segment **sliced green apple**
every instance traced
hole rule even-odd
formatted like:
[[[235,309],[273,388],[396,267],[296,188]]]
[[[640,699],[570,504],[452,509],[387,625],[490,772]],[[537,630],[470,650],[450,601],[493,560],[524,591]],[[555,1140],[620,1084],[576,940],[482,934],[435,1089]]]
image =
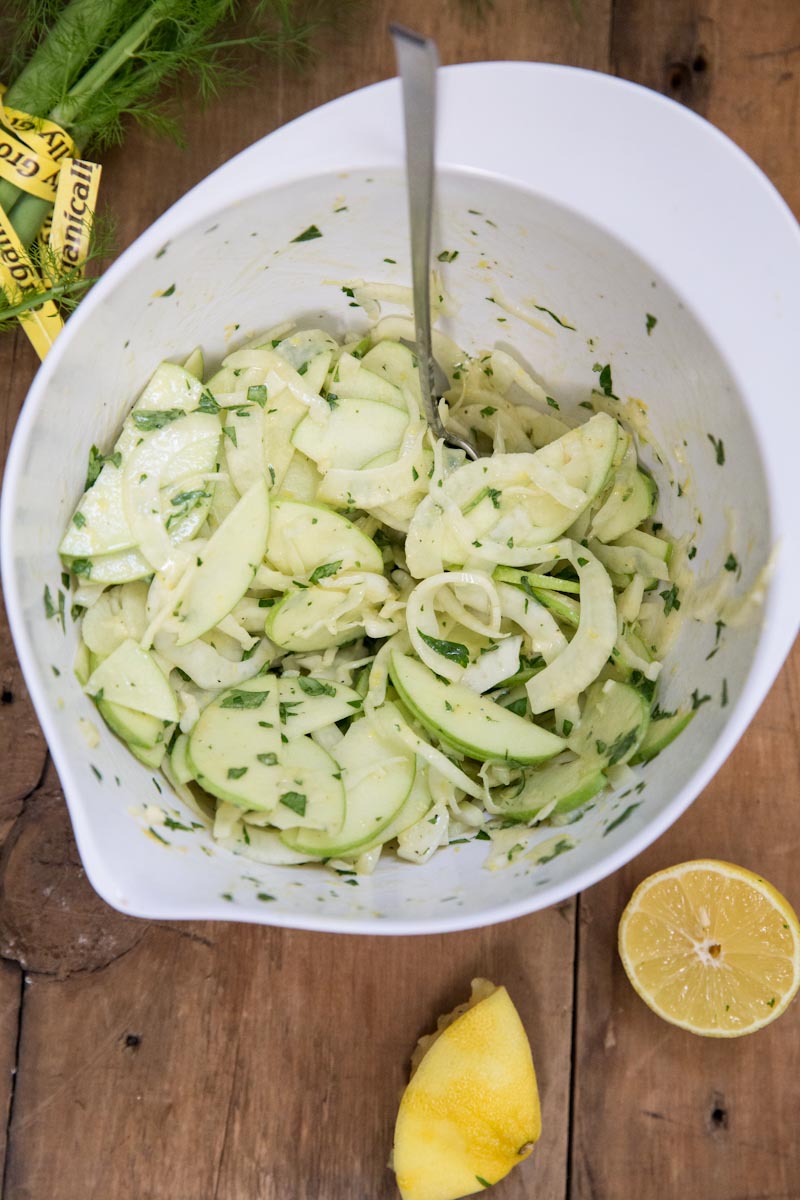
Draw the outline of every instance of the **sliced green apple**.
[[[404,703],[426,727],[453,748],[473,758],[484,761],[509,760],[525,764],[543,762],[564,748],[564,740],[460,684],[445,682],[416,659],[394,652],[390,660],[390,673],[392,681]]]
[[[175,612],[178,625],[177,646],[184,646],[209,630],[228,614],[245,593],[263,559],[267,541],[270,515],[269,494],[263,477],[241,498],[209,540],[186,588]]]
[[[104,700],[168,722],[178,721],[177,702],[168,681],[150,654],[131,639],[126,639],[94,669],[85,686],[85,691],[97,700]]]

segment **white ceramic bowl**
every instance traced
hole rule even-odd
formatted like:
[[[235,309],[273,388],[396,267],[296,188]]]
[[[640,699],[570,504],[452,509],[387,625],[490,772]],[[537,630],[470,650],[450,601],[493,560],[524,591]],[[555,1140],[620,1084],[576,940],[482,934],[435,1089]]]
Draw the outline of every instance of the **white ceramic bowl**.
[[[287,318],[327,314],[337,328],[365,321],[331,281],[357,277],[409,282],[399,94],[396,80],[377,85],[318,109],[251,147],[185,197],[127,250],[81,305],[34,381],[13,441],[2,502],[2,561],[10,620],[23,670],[62,780],[83,862],[92,884],[109,903],[130,913],[155,918],[234,919],[348,932],[407,933],[452,930],[511,918],[567,897],[622,865],[671,824],[719,768],[763,699],[793,641],[798,619],[800,540],[795,512],[800,413],[796,401],[796,332],[800,325],[800,239],[795,221],[768,181],[738,149],[708,123],[657,95],[610,77],[562,67],[526,64],[477,64],[442,71],[437,248],[459,249],[459,258],[445,269],[448,288],[461,304],[448,329],[468,350],[507,340],[529,360],[562,403],[583,400],[596,380],[592,364],[611,361],[616,393],[643,398],[666,462],[644,453],[660,484],[664,518],[675,532],[698,531],[698,572],[720,566],[728,506],[738,511],[736,546],[746,588],[777,543],[777,565],[761,618],[745,629],[727,631],[713,660],[714,626],[688,623],[667,663],[665,704],[685,703],[695,688],[713,697],[678,741],[645,769],[642,795],[610,798],[569,829],[578,846],[545,866],[518,864],[496,874],[482,869],[486,844],[453,846],[422,867],[387,860],[354,888],[317,868],[264,868],[214,848],[205,833],[169,832],[169,847],[145,835],[144,803],[166,803],[152,777],[106,729],[90,751],[77,727],[80,716],[100,722],[71,674],[76,633],[43,618],[43,587],[59,588],[58,540],[83,485],[88,446],[110,447],[124,413],[160,358],[184,356],[199,342],[213,361],[246,335]],[[556,329],[552,338],[502,313],[485,299],[494,284],[515,301],[532,299],[567,317],[577,332]],[[297,244],[290,240],[314,222],[324,237]],[[725,465],[717,465],[708,433],[724,441]],[[688,472],[695,483],[681,499],[672,484]],[[605,830],[634,801],[641,801],[625,822]],[[674,447],[686,454],[686,470],[675,462]],[[659,320],[648,336],[645,313]],[[725,679],[729,704],[719,703]]]

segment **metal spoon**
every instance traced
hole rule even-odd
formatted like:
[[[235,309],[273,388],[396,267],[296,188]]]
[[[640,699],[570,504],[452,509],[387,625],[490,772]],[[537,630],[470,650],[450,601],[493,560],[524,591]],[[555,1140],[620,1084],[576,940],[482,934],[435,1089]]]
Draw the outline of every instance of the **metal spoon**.
[[[471,460],[480,456],[473,444],[445,428],[439,414],[430,322],[430,265],[434,178],[434,154],[436,107],[436,74],[439,58],[435,42],[396,24],[389,24],[389,30],[393,39],[403,95],[406,149],[406,170],[409,206],[413,295],[417,359],[423,407],[427,420],[437,437],[442,438],[450,445],[464,450]]]

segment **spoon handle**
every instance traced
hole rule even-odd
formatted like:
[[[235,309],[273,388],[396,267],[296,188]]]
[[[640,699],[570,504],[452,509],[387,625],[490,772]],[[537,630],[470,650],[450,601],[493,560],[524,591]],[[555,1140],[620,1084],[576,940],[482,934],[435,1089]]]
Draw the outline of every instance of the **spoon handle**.
[[[446,438],[447,434],[440,419],[435,393],[430,315],[430,264],[434,177],[434,147],[436,120],[436,75],[439,59],[435,42],[396,24],[390,24],[402,87],[405,129],[414,314],[420,383],[425,414],[437,437]]]

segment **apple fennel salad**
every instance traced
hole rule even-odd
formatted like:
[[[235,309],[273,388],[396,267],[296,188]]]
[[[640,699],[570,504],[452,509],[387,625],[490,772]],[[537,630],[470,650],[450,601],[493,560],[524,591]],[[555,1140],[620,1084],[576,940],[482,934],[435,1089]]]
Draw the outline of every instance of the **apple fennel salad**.
[[[434,348],[451,382],[441,406],[446,424],[477,441],[484,456],[474,462],[434,438],[422,416],[415,355],[400,339],[414,335],[408,319],[384,316],[366,336],[340,342],[321,329],[282,327],[233,352],[204,384],[202,354],[196,350],[183,366],[162,362],[131,410],[111,453],[91,452],[87,484],[60,547],[63,563],[76,579],[75,602],[84,608],[76,673],[108,726],[206,822],[219,845],[273,865],[330,860],[368,873],[387,846],[407,862],[424,863],[438,847],[469,838],[491,839],[509,862],[504,840],[510,827],[566,824],[605,789],[630,781],[630,764],[649,760],[681,731],[693,713],[662,714],[655,702],[665,617],[681,606],[670,570],[672,546],[653,519],[658,490],[638,459],[634,437],[610,414],[611,370],[603,366],[593,401],[567,416],[514,357],[498,348],[470,357],[439,333]]]

